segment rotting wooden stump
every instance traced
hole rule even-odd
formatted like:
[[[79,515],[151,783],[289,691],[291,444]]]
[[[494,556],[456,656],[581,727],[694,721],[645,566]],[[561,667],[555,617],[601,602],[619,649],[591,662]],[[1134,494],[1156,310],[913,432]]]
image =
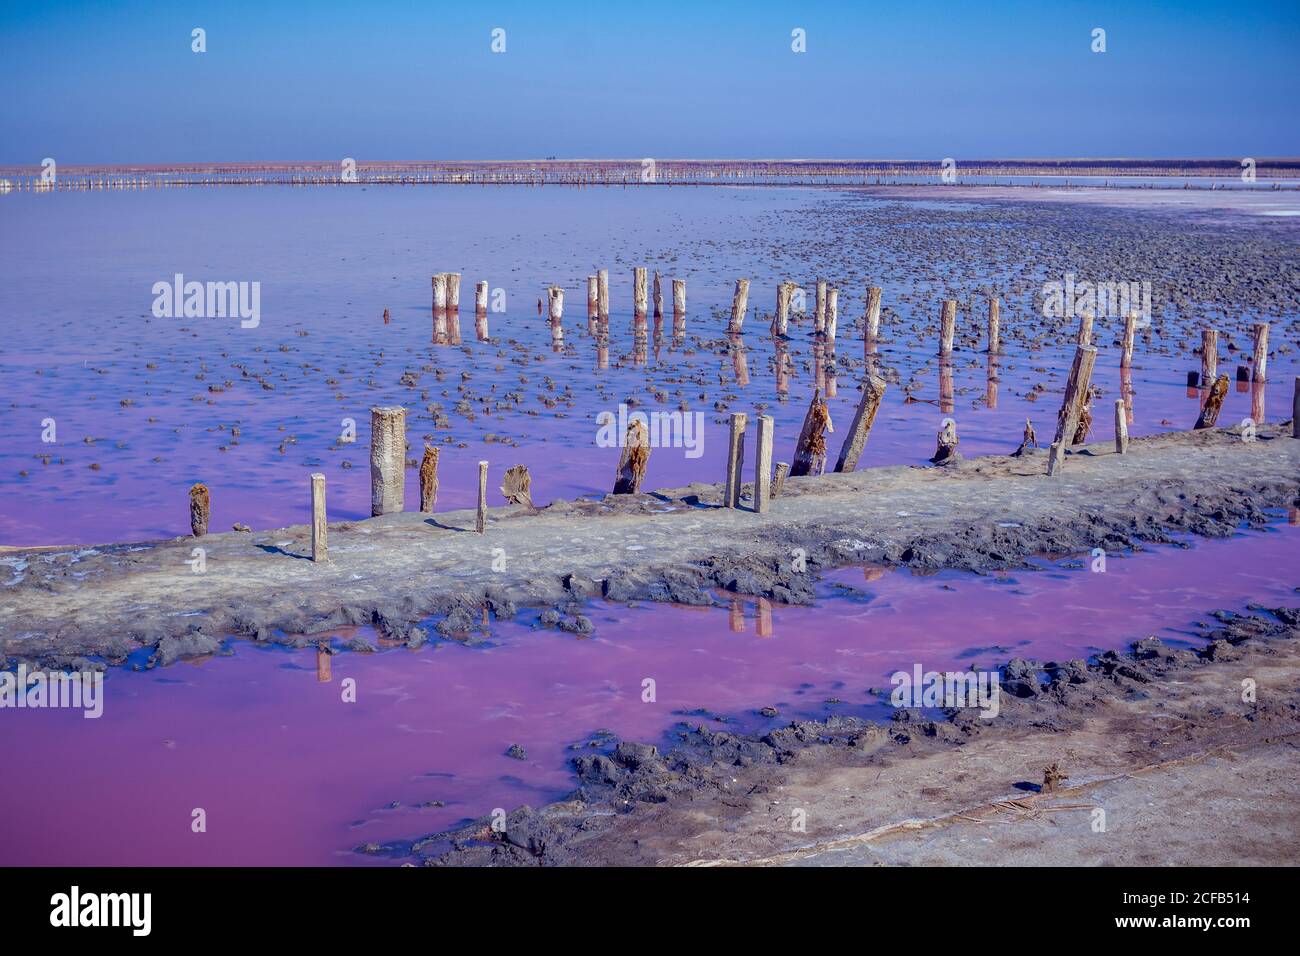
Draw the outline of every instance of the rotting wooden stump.
[[[734,333],[739,333],[743,331],[743,325],[747,308],[750,279],[736,279],[728,331]]]
[[[419,470],[420,494],[420,513],[434,513],[439,485],[438,468],[440,450],[436,445],[425,444],[423,457]]]
[[[1218,418],[1229,388],[1229,377],[1224,373],[1218,377],[1210,388],[1203,406],[1192,430],[1200,430],[1214,427]]]
[[[778,462],[775,467],[770,498],[774,499],[780,496],[787,476],[789,472],[789,464],[785,462]]]
[[[727,469],[723,498],[724,508],[739,508],[743,483],[744,437],[748,421],[748,414],[741,412],[733,412],[730,416],[730,424]]]
[[[1126,402],[1122,398],[1115,400],[1114,406],[1115,424],[1115,449],[1117,454],[1127,454],[1129,445],[1129,439],[1127,426],[1126,407]]]
[[[1014,457],[1020,457],[1026,454],[1029,448],[1039,448],[1035,430],[1030,419],[1026,418],[1021,444],[1013,454]]]
[[[1121,367],[1127,368],[1131,366],[1136,332],[1136,325],[1138,317],[1136,312],[1131,312],[1126,316],[1121,348]]]
[[[314,472],[310,477],[312,517],[311,545],[313,562],[320,563],[328,560],[327,536],[326,489],[326,479],[324,474]]]
[[[879,330],[882,288],[873,286],[868,288],[867,293],[865,337],[870,343],[878,340]]]
[[[1091,345],[1092,334],[1094,322],[1094,314],[1091,310],[1086,310],[1079,315],[1079,323],[1076,341],[1076,345]]]
[[[805,416],[800,435],[797,441],[793,463],[789,473],[791,477],[797,477],[823,473],[825,468],[827,452],[825,433],[833,433],[833,426],[826,401],[821,398],[820,389],[816,389]]]
[[[1071,446],[1085,443],[1091,431],[1093,419],[1091,408],[1092,401],[1097,393],[1096,389],[1090,388],[1080,411],[1079,422],[1071,441]]]
[[[1256,323],[1253,327],[1254,338],[1253,351],[1253,381],[1263,382],[1267,381],[1266,366],[1268,354],[1268,345],[1269,323],[1263,323]]]
[[[1204,329],[1202,333],[1201,356],[1201,380],[1205,383],[1210,383],[1216,381],[1218,374],[1217,366],[1218,332],[1214,329]]]
[[[771,479],[774,433],[774,417],[767,415],[760,415],[757,420],[756,465],[754,488],[754,510],[759,513],[766,512],[771,494]]]
[[[933,464],[940,464],[955,458],[959,441],[955,420],[948,418],[943,421],[941,428],[937,434],[936,445],[936,451],[930,460]]]
[[[532,510],[533,506],[531,499],[531,476],[527,467],[521,464],[516,464],[505,472],[500,490],[508,504],[525,506]]]
[[[865,385],[862,398],[858,406],[852,423],[843,443],[834,472],[851,472],[856,469],[863,452],[886,390],[886,381],[877,375],[869,375]]]
[[[481,460],[478,464],[479,469],[478,478],[478,493],[476,513],[476,531],[481,534],[485,532],[487,521],[487,490],[489,461]]]
[[[648,429],[644,421],[637,418],[629,421],[613,490],[614,494],[638,494],[646,471],[650,453]]]
[[[405,458],[405,408],[400,406],[376,407],[371,408],[371,451],[370,456],[372,496],[372,516],[401,512],[404,508]]]
[[[1096,347],[1079,345],[1076,350],[1059,414],[1056,434],[1050,449],[1047,471],[1048,475],[1055,475],[1064,462],[1065,450],[1077,434],[1089,393],[1091,377],[1097,354]]]
[[[957,306],[956,300],[943,300],[941,311],[940,326],[940,355],[948,355],[952,353],[955,334],[955,326]]]
[[[195,537],[203,536],[207,533],[210,519],[210,494],[208,489],[203,483],[197,483],[191,487],[189,492],[190,508],[190,521],[192,533]]]

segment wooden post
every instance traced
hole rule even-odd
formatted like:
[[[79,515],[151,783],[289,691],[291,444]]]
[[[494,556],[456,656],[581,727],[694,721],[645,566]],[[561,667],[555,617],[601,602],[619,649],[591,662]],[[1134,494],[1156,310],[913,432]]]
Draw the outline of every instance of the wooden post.
[[[488,461],[482,460],[478,464],[478,493],[476,523],[476,531],[481,534],[485,532],[487,520],[487,503]]]
[[[1079,315],[1079,324],[1076,342],[1077,345],[1087,346],[1091,344],[1092,329],[1094,322],[1094,314],[1090,311],[1085,311]]]
[[[326,479],[324,474],[314,473],[310,476],[312,512],[312,561],[318,563],[327,561],[327,528],[325,491],[326,487]]]
[[[865,335],[868,341],[874,341],[878,338],[880,317],[881,295],[881,287],[868,287],[867,294],[866,325]]]
[[[723,506],[729,508],[738,508],[740,504],[741,492],[743,481],[744,435],[747,425],[748,417],[746,413],[735,412],[730,414],[730,427],[726,481],[723,491]]]
[[[841,473],[855,471],[863,452],[886,389],[885,379],[870,374],[865,385],[862,397],[847,435],[843,444],[834,470]]]
[[[190,506],[190,518],[192,533],[196,538],[207,534],[210,517],[210,494],[208,489],[203,483],[197,483],[191,487],[189,492]]]
[[[647,468],[650,453],[648,427],[639,417],[629,420],[616,478],[613,494],[638,494]]]
[[[1134,347],[1136,324],[1138,316],[1136,312],[1130,312],[1126,319],[1122,342],[1121,366],[1126,368],[1131,366]]]
[[[1268,343],[1269,323],[1257,323],[1253,326],[1254,334],[1253,365],[1253,380],[1257,382],[1263,382],[1267,381],[1266,367],[1268,352]]]
[[[838,289],[833,287],[827,290],[826,317],[824,328],[824,334],[827,341],[833,343],[836,337],[838,309]]]
[[[988,353],[995,354],[999,351],[1000,327],[1000,299],[995,296],[989,296],[988,301]]]
[[[814,327],[815,332],[820,333],[824,330],[827,286],[826,281],[821,279],[816,280]]]
[[[767,510],[771,493],[772,464],[774,433],[774,417],[767,415],[760,415],[757,422],[756,465],[754,488],[754,510],[760,514]],[[1300,402],[1300,378],[1298,378],[1297,397]]]
[[[647,271],[645,267],[634,267],[634,313],[636,321],[643,321],[647,315],[648,307],[647,276]]]
[[[771,495],[772,500],[779,497],[783,488],[789,469],[788,463],[782,462],[778,462],[775,467]]]
[[[480,317],[485,317],[487,312],[488,304],[488,293],[489,289],[488,282],[486,280],[476,283],[475,302],[476,315]]]
[[[747,308],[747,301],[750,281],[746,279],[736,279],[729,328],[731,333],[739,333],[743,331],[743,325]]]
[[[447,303],[447,277],[445,273],[432,276],[433,312],[437,314],[445,311]]]
[[[564,289],[559,286],[550,286],[548,289],[548,310],[549,320],[553,326],[558,325],[562,326],[564,294]]]
[[[1129,440],[1127,427],[1126,406],[1124,399],[1115,399],[1115,449],[1117,454],[1126,454],[1128,450]]]
[[[686,310],[686,283],[684,279],[672,279],[672,288],[673,304],[675,319],[679,320],[685,316]]]
[[[1197,420],[1193,427],[1195,431],[1214,427],[1216,423],[1229,387],[1229,377],[1225,374],[1219,376],[1210,388]]]
[[[955,326],[957,302],[951,299],[943,301],[941,313],[940,344],[939,355],[946,355],[951,354],[953,347],[953,342],[955,334]]]
[[[793,464],[790,470],[791,477],[811,475],[816,468],[820,474],[824,468],[827,451],[825,433],[834,431],[826,402],[820,396],[820,390],[816,389],[809,405],[797,443]]]
[[[936,451],[930,462],[937,464],[946,461],[953,457],[956,453],[959,442],[955,421],[947,417],[943,422],[940,430],[937,434]]]
[[[1296,376],[1294,383],[1292,418],[1292,435],[1293,439],[1300,439],[1300,376]]]
[[[371,407],[371,453],[370,457],[372,492],[372,516],[401,512],[404,506],[405,452],[405,408],[399,406]]]
[[[1202,333],[1202,353],[1201,378],[1204,383],[1211,383],[1217,379],[1218,332],[1214,329],[1204,329]]]
[[[459,302],[461,273],[446,273],[447,291],[447,306],[450,311],[458,311],[459,307]]]
[[[425,443],[423,457],[419,470],[420,492],[420,503],[419,510],[423,513],[433,513],[435,508],[439,482],[437,475],[440,449],[436,446]]]
[[[1077,345],[1058,420],[1056,436],[1051,446],[1048,463],[1048,476],[1055,475],[1063,465],[1065,453],[1077,433],[1089,393],[1091,376],[1097,354],[1096,347]]]
[[[601,323],[607,324],[609,319],[609,278],[607,269],[602,269],[597,272],[598,286],[598,318]]]
[[[597,318],[599,313],[598,310],[599,294],[598,289],[598,278],[595,274],[587,276],[587,312],[589,320]]]
[[[655,270],[653,276],[653,312],[655,320],[662,320],[664,313],[664,299],[661,281],[661,277],[659,271]]]

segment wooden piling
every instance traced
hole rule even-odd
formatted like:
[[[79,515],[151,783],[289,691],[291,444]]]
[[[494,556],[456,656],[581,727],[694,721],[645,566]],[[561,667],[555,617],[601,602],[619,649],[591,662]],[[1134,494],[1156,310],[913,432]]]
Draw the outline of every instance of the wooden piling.
[[[1127,425],[1126,404],[1122,398],[1115,400],[1114,406],[1115,424],[1115,449],[1117,454],[1126,454],[1128,450],[1129,440]]]
[[[629,421],[613,490],[613,494],[634,494],[639,493],[642,480],[646,472],[650,453],[648,429],[644,421],[639,418],[635,418]]]
[[[987,321],[988,333],[988,349],[989,354],[995,354],[999,351],[1000,337],[1000,299],[996,296],[988,296],[988,317]]]
[[[729,328],[729,332],[736,333],[742,332],[746,311],[750,279],[737,279],[735,283]]]
[[[827,282],[819,278],[816,282],[815,302],[814,325],[814,331],[820,333],[824,330],[827,287]]]
[[[686,281],[683,279],[672,279],[672,288],[673,304],[675,320],[679,321],[685,316],[686,310]]]
[[[647,273],[646,267],[634,267],[634,314],[637,321],[645,320],[648,310]]]
[[[405,408],[398,406],[378,407],[371,408],[371,448],[372,516],[401,512],[404,507],[405,452]]]
[[[824,470],[827,452],[825,433],[834,431],[827,404],[821,397],[820,389],[816,390],[808,408],[796,446],[794,460],[790,470],[790,477],[811,475],[815,470],[820,475]]]
[[[1202,331],[1201,381],[1207,384],[1215,381],[1218,375],[1217,368],[1218,332],[1214,329],[1206,329]]]
[[[774,435],[774,417],[767,415],[759,415],[757,422],[756,455],[756,465],[754,487],[754,510],[759,513],[766,512],[771,494],[772,462]],[[1300,396],[1300,378],[1298,378],[1297,396]]]
[[[824,334],[827,341],[833,343],[836,337],[838,309],[838,288],[830,287],[827,292],[826,317],[824,328]]]
[[[446,273],[447,291],[447,306],[450,311],[458,311],[459,307],[460,283],[462,277],[460,273]]]
[[[862,397],[847,435],[841,448],[834,472],[853,472],[857,467],[884,396],[886,385],[885,379],[870,374],[866,382]]]
[[[776,308],[772,328],[773,334],[784,336],[788,334],[789,309],[794,286],[789,281],[780,281],[776,289]]]
[[[949,299],[943,302],[941,312],[940,335],[940,355],[947,355],[952,353],[955,334],[955,325],[957,306],[956,300]]]
[[[609,277],[607,269],[602,269],[597,272],[598,288],[598,318],[601,323],[607,324],[609,320]]]
[[[587,277],[587,314],[589,320],[597,318],[599,313],[598,308],[599,295],[598,288],[598,277],[594,274]]]
[[[553,326],[562,326],[563,316],[564,289],[559,286],[549,286],[548,291],[548,312],[549,320]]]
[[[476,316],[485,317],[487,313],[489,285],[486,280],[476,283],[475,300],[475,304]]]
[[[436,445],[425,444],[423,456],[419,471],[420,493],[420,503],[419,510],[423,513],[433,513],[435,509],[437,494],[439,486],[438,467],[440,450]]]
[[[881,287],[868,287],[867,294],[866,321],[865,336],[869,342],[875,342],[879,336],[880,311],[881,303]]]
[[[190,510],[190,521],[193,536],[199,537],[207,534],[210,518],[210,494],[208,489],[203,483],[197,483],[191,487],[189,492]]]
[[[1079,315],[1079,325],[1076,340],[1077,345],[1087,346],[1091,344],[1092,332],[1094,321],[1094,314],[1090,311],[1085,311]]]
[[[481,534],[485,532],[487,521],[487,491],[489,462],[481,459],[478,464],[478,493],[476,519],[476,531]]]
[[[1266,369],[1268,350],[1268,343],[1269,323],[1256,323],[1253,327],[1254,336],[1253,359],[1253,381],[1260,382],[1267,382]]]
[[[656,269],[653,274],[652,294],[653,304],[653,314],[656,321],[662,320],[664,315],[664,298],[660,273]]]
[[[1217,377],[1213,384],[1210,388],[1204,404],[1201,409],[1193,430],[1200,430],[1214,427],[1216,423],[1229,387],[1229,377],[1225,374]]]
[[[1122,341],[1121,366],[1126,368],[1131,366],[1134,347],[1137,320],[1138,316],[1136,312],[1130,312],[1126,318]]]
[[[784,483],[789,471],[789,464],[784,462],[778,462],[775,467],[772,486],[771,495],[772,500],[779,497],[783,489]]]
[[[447,303],[447,275],[443,273],[432,276],[432,294],[433,298],[432,305],[433,311],[435,315],[445,311]]]
[[[955,420],[948,418],[943,421],[936,439],[936,451],[930,460],[933,463],[938,464],[948,460],[956,455],[959,442]]]
[[[1078,345],[1076,351],[1069,376],[1061,409],[1058,415],[1058,425],[1055,438],[1052,444],[1048,462],[1048,475],[1055,475],[1063,465],[1065,453],[1077,432],[1089,396],[1091,376],[1097,352],[1095,347]]]
[[[327,546],[326,489],[326,479],[324,474],[314,473],[310,477],[312,514],[312,529],[311,538],[313,562],[320,563],[328,560]]]
[[[744,436],[747,427],[748,417],[746,413],[731,413],[730,418],[730,426],[726,480],[723,491],[724,507],[739,509],[743,482]]]

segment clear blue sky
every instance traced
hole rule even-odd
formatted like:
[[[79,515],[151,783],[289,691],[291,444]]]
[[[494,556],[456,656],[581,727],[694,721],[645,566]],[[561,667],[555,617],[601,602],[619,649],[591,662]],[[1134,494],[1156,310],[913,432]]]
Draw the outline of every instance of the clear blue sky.
[[[794,157],[943,158],[1082,156],[1296,156],[1300,145],[1300,2],[904,2],[574,2],[474,0],[470,2],[152,3],[8,2],[0,13],[0,164],[155,162],[229,160],[599,157]],[[207,53],[191,53],[192,28],[207,30]],[[791,52],[791,29],[806,30],[807,53]],[[506,53],[491,53],[491,30],[506,30]],[[1094,27],[1106,29],[1106,53],[1091,52]]]

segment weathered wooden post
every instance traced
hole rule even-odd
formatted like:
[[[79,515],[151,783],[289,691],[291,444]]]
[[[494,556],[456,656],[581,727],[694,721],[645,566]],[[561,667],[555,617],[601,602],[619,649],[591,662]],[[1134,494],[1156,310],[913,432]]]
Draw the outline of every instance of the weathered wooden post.
[[[445,312],[447,304],[447,275],[443,273],[432,276],[432,290],[433,300],[432,307],[435,315]]]
[[[824,334],[827,341],[833,343],[836,337],[838,309],[838,288],[830,287],[827,292],[826,317],[824,328]]]
[[[938,464],[953,458],[956,453],[959,442],[955,420],[946,417],[942,423],[936,439],[936,451],[930,460],[933,463]]]
[[[769,415],[760,415],[757,421],[756,466],[754,488],[754,510],[759,513],[765,512],[769,506],[771,494],[772,466],[774,435],[774,417]],[[1300,397],[1300,386],[1296,393]]]
[[[1194,426],[1194,430],[1200,430],[1214,427],[1216,423],[1229,387],[1229,377],[1225,374],[1217,377],[1213,384],[1210,388],[1197,420]]]
[[[854,471],[858,464],[881,404],[886,388],[885,380],[875,375],[870,375],[866,381],[862,397],[847,435],[843,444],[834,471],[841,473]]]
[[[730,414],[730,427],[726,481],[723,491],[723,506],[729,508],[739,508],[743,481],[744,435],[747,425],[748,417],[746,413],[736,412]]]
[[[1202,333],[1201,379],[1207,386],[1216,380],[1218,375],[1217,368],[1218,333],[1216,329],[1204,329]]]
[[[881,299],[881,287],[868,287],[867,294],[866,321],[865,337],[870,343],[878,340],[879,330]]]
[[[1253,380],[1257,382],[1263,382],[1267,381],[1266,366],[1268,354],[1268,343],[1269,323],[1257,323],[1253,326],[1254,336],[1253,361]]]
[[[664,315],[664,299],[661,281],[661,277],[659,271],[655,270],[653,276],[653,310],[654,318],[658,321],[662,320]]]
[[[405,408],[398,406],[379,406],[371,408],[371,453],[370,457],[372,492],[372,516],[401,512],[404,506],[405,452]]]
[[[598,308],[599,297],[598,284],[598,277],[594,274],[587,277],[587,313],[589,321],[597,318],[599,313]]]
[[[672,279],[672,292],[675,324],[683,324],[686,312],[686,281],[683,279]]]
[[[1292,437],[1295,439],[1300,439],[1300,376],[1295,376],[1293,398],[1292,421]]]
[[[476,316],[481,317],[485,317],[487,313],[489,284],[485,279],[484,281],[480,281],[476,284],[475,299],[475,304]]]
[[[598,286],[598,319],[603,324],[608,324],[609,318],[609,277],[607,269],[602,269],[597,272]]]
[[[1134,346],[1136,327],[1138,316],[1136,312],[1130,312],[1126,318],[1122,341],[1121,368],[1127,368],[1131,366]]]
[[[548,291],[548,312],[553,341],[561,341],[563,337],[563,313],[564,289],[559,286],[549,286]]]
[[[786,281],[779,281],[776,288],[776,308],[772,328],[773,334],[783,336],[788,334],[788,323],[790,302],[793,289],[793,285]]]
[[[1126,408],[1125,402],[1122,398],[1115,400],[1114,406],[1115,426],[1115,449],[1117,454],[1126,454],[1128,450],[1129,440],[1127,425]]]
[[[446,273],[447,291],[447,306],[449,310],[455,312],[459,310],[459,302],[461,275],[460,273]]]
[[[996,296],[988,296],[988,353],[995,354],[999,351],[1000,327],[1000,299]]]
[[[197,483],[189,490],[190,512],[190,521],[193,536],[198,537],[207,534],[210,518],[210,494],[208,489],[203,483]]]
[[[819,278],[816,282],[815,300],[814,331],[820,333],[824,331],[827,286],[827,282]]]
[[[647,469],[650,452],[648,428],[643,419],[635,418],[628,422],[624,444],[620,458],[613,494],[639,494],[641,483]]]
[[[808,408],[796,446],[794,460],[789,473],[791,477],[811,475],[815,469],[819,474],[824,470],[827,451],[825,433],[834,431],[827,404],[820,396],[820,390],[816,390]]]
[[[947,355],[952,353],[955,332],[955,325],[957,305],[956,300],[949,299],[943,301],[941,313],[940,338],[940,355]]]
[[[530,509],[534,508],[531,499],[531,476],[527,467],[521,464],[517,464],[506,470],[500,490],[507,503],[513,505],[523,505]]]
[[[1079,324],[1076,342],[1077,345],[1087,346],[1091,344],[1092,331],[1094,322],[1094,313],[1090,310],[1085,310],[1079,316]]]
[[[425,443],[423,457],[419,470],[420,492],[420,503],[419,510],[423,513],[433,513],[436,503],[437,494],[439,486],[438,467],[440,449],[436,446]]]
[[[750,281],[746,279],[736,279],[728,331],[734,333],[739,333],[743,331],[743,325],[747,308],[747,303]]]
[[[787,476],[789,472],[789,464],[785,462],[778,462],[775,467],[771,494],[771,498],[774,499],[780,496]]]
[[[478,464],[478,493],[476,519],[476,531],[481,534],[485,532],[487,520],[487,490],[489,461],[480,460]]]
[[[645,267],[634,267],[634,320],[639,323],[645,320],[648,310],[647,271]]]
[[[311,538],[313,562],[324,562],[328,560],[327,545],[326,491],[326,475],[314,472],[310,477],[312,513],[312,527]]]
[[[1063,464],[1066,452],[1078,430],[1084,407],[1088,399],[1091,376],[1097,353],[1095,347],[1078,345],[1076,350],[1059,415],[1056,436],[1049,453],[1047,474],[1051,476],[1056,474]]]

